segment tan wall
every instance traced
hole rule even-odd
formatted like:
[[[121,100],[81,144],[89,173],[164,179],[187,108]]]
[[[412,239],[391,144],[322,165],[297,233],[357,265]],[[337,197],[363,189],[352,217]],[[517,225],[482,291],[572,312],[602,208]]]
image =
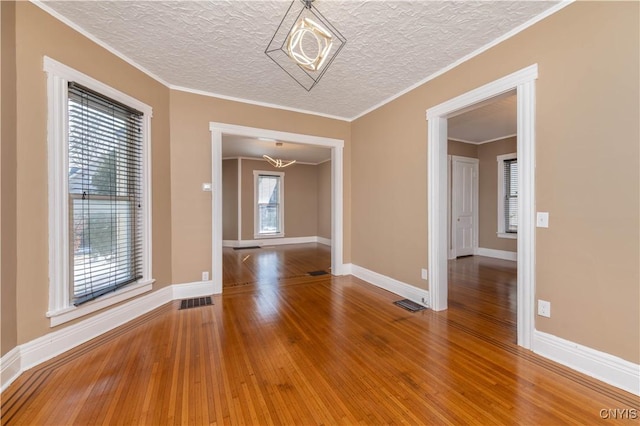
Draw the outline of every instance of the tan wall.
[[[332,239],[331,230],[331,160],[317,165],[318,186],[317,203],[318,211],[317,236],[324,238]]]
[[[517,152],[517,137],[512,137],[505,139],[477,146],[479,163],[479,247],[498,250],[517,252],[517,240],[513,239],[497,238],[498,216],[498,175],[497,156],[499,155]]]
[[[442,102],[535,63],[540,67],[536,86],[536,210],[550,212],[550,228],[536,231],[536,296],[552,303],[552,318],[536,317],[536,329],[639,363],[640,356],[639,196],[640,192],[638,128],[640,80],[639,2],[576,2],[513,37],[352,123],[352,259],[355,264],[422,288],[427,288],[427,282],[420,280],[420,268],[426,267],[427,251],[426,159],[427,155],[425,110]]]
[[[316,236],[318,219],[317,198],[318,191],[317,184],[317,166],[311,165],[294,164],[284,169],[276,169],[265,161],[242,159],[242,167],[242,240],[254,240],[254,171],[275,171],[284,173],[284,231],[285,237],[301,237]]]
[[[211,136],[208,125],[211,121],[224,123],[341,139],[345,141],[344,160],[344,263],[350,263],[351,241],[351,180],[350,166],[351,160],[350,123],[342,121],[230,101],[177,91],[171,91],[171,166],[172,192],[180,194],[185,203],[172,203],[173,259],[172,263],[174,283],[199,282],[201,271],[211,270],[211,194],[201,192],[201,183],[211,181]]]
[[[223,227],[223,240],[238,240],[238,159],[222,160],[222,181],[223,191],[222,189],[223,205],[222,219]]]
[[[460,142],[458,141],[448,140],[448,155],[463,156],[463,157],[478,158],[478,149],[479,145],[475,145],[473,144]]]
[[[15,82],[16,76],[15,19],[15,3],[8,1],[0,1],[1,37],[0,105],[1,136],[0,153],[0,183],[1,187],[0,218],[0,233],[2,237],[0,249],[1,267],[0,265],[1,278],[0,297],[1,301],[0,356],[3,356],[17,345],[16,272],[17,263],[16,254],[17,243],[16,236],[16,175],[17,171],[16,156],[17,147],[16,142],[16,102],[17,98]]]
[[[48,56],[144,102],[153,107],[152,132],[153,265],[154,289],[171,284],[171,198],[169,152],[169,90],[149,77],[95,44],[29,2],[18,2],[16,8],[17,112],[17,251],[17,302],[20,307],[17,312],[17,336],[19,345],[50,332],[49,321],[45,316],[48,306],[48,232],[47,177],[47,101],[46,76],[43,70],[43,55]]]

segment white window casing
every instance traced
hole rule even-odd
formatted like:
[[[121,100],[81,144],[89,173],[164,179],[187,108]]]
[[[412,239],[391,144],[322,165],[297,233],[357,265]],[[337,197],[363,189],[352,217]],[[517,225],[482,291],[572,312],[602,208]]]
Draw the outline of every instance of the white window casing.
[[[49,304],[46,316],[50,318],[51,328],[151,290],[154,281],[151,276],[151,258],[152,254],[151,233],[151,161],[150,143],[152,108],[147,105],[88,76],[54,60],[44,56],[43,68],[47,75],[48,113],[48,166],[49,266]],[[76,307],[72,303],[72,296],[70,286],[70,265],[69,212],[68,195],[69,191],[68,136],[68,84],[71,80],[103,95],[137,110],[143,113],[142,128],[142,174],[141,179],[142,189],[142,278],[132,284]]]
[[[254,176],[254,239],[267,238],[280,238],[285,236],[284,229],[284,180],[285,172],[264,171],[254,170],[253,174]],[[278,189],[278,229],[273,232],[261,232],[260,226],[259,207],[259,180],[261,176],[271,176],[279,178]]]

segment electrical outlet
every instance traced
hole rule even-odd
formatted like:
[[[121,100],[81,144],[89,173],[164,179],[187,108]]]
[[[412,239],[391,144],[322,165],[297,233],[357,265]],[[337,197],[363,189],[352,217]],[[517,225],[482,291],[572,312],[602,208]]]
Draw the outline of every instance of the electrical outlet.
[[[548,301],[540,300],[539,298],[538,303],[538,315],[540,316],[549,317],[551,316],[550,307],[550,302]]]
[[[209,279],[209,272],[207,271],[203,272],[202,273],[202,281],[208,281]]]
[[[427,280],[428,278],[428,273],[427,269],[423,269],[425,268],[421,269],[421,277],[423,280]]]

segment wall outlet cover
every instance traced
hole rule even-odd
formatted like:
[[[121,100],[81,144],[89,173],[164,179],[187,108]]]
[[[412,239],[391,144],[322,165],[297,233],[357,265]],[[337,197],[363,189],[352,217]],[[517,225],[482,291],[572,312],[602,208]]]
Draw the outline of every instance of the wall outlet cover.
[[[538,299],[538,315],[540,316],[549,317],[551,316],[550,309],[550,302],[548,301]]]

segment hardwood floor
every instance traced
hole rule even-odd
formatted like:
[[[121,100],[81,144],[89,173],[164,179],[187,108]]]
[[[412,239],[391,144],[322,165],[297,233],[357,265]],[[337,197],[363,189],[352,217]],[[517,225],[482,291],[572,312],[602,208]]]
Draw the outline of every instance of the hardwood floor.
[[[489,296],[512,298],[507,281],[491,290],[492,276],[510,275],[498,264],[482,268],[481,278],[475,282],[463,271],[482,266],[467,261],[450,264],[459,285],[451,285],[453,303],[448,311],[410,313],[392,304],[399,297],[352,277],[300,276],[278,280],[274,285],[255,283],[225,288],[223,295],[214,297],[214,305],[178,311],[178,301],[166,305],[23,374],[2,395],[2,424],[147,424],[296,424],[592,424],[601,422],[600,409],[640,409],[640,398],[591,379],[515,346],[513,339],[513,313],[497,307],[482,314],[471,303]]]
[[[507,343],[517,343],[517,266],[516,262],[480,256],[470,256],[448,261],[449,287],[448,303],[450,309],[445,314],[453,318],[458,322],[465,325],[477,333],[486,333],[488,337]]]
[[[324,270],[330,273],[331,263],[331,247],[317,243],[288,245],[265,247],[257,249],[248,249],[236,250],[232,248],[223,248],[223,288],[249,284],[274,285],[281,279],[305,276],[308,272]]]

